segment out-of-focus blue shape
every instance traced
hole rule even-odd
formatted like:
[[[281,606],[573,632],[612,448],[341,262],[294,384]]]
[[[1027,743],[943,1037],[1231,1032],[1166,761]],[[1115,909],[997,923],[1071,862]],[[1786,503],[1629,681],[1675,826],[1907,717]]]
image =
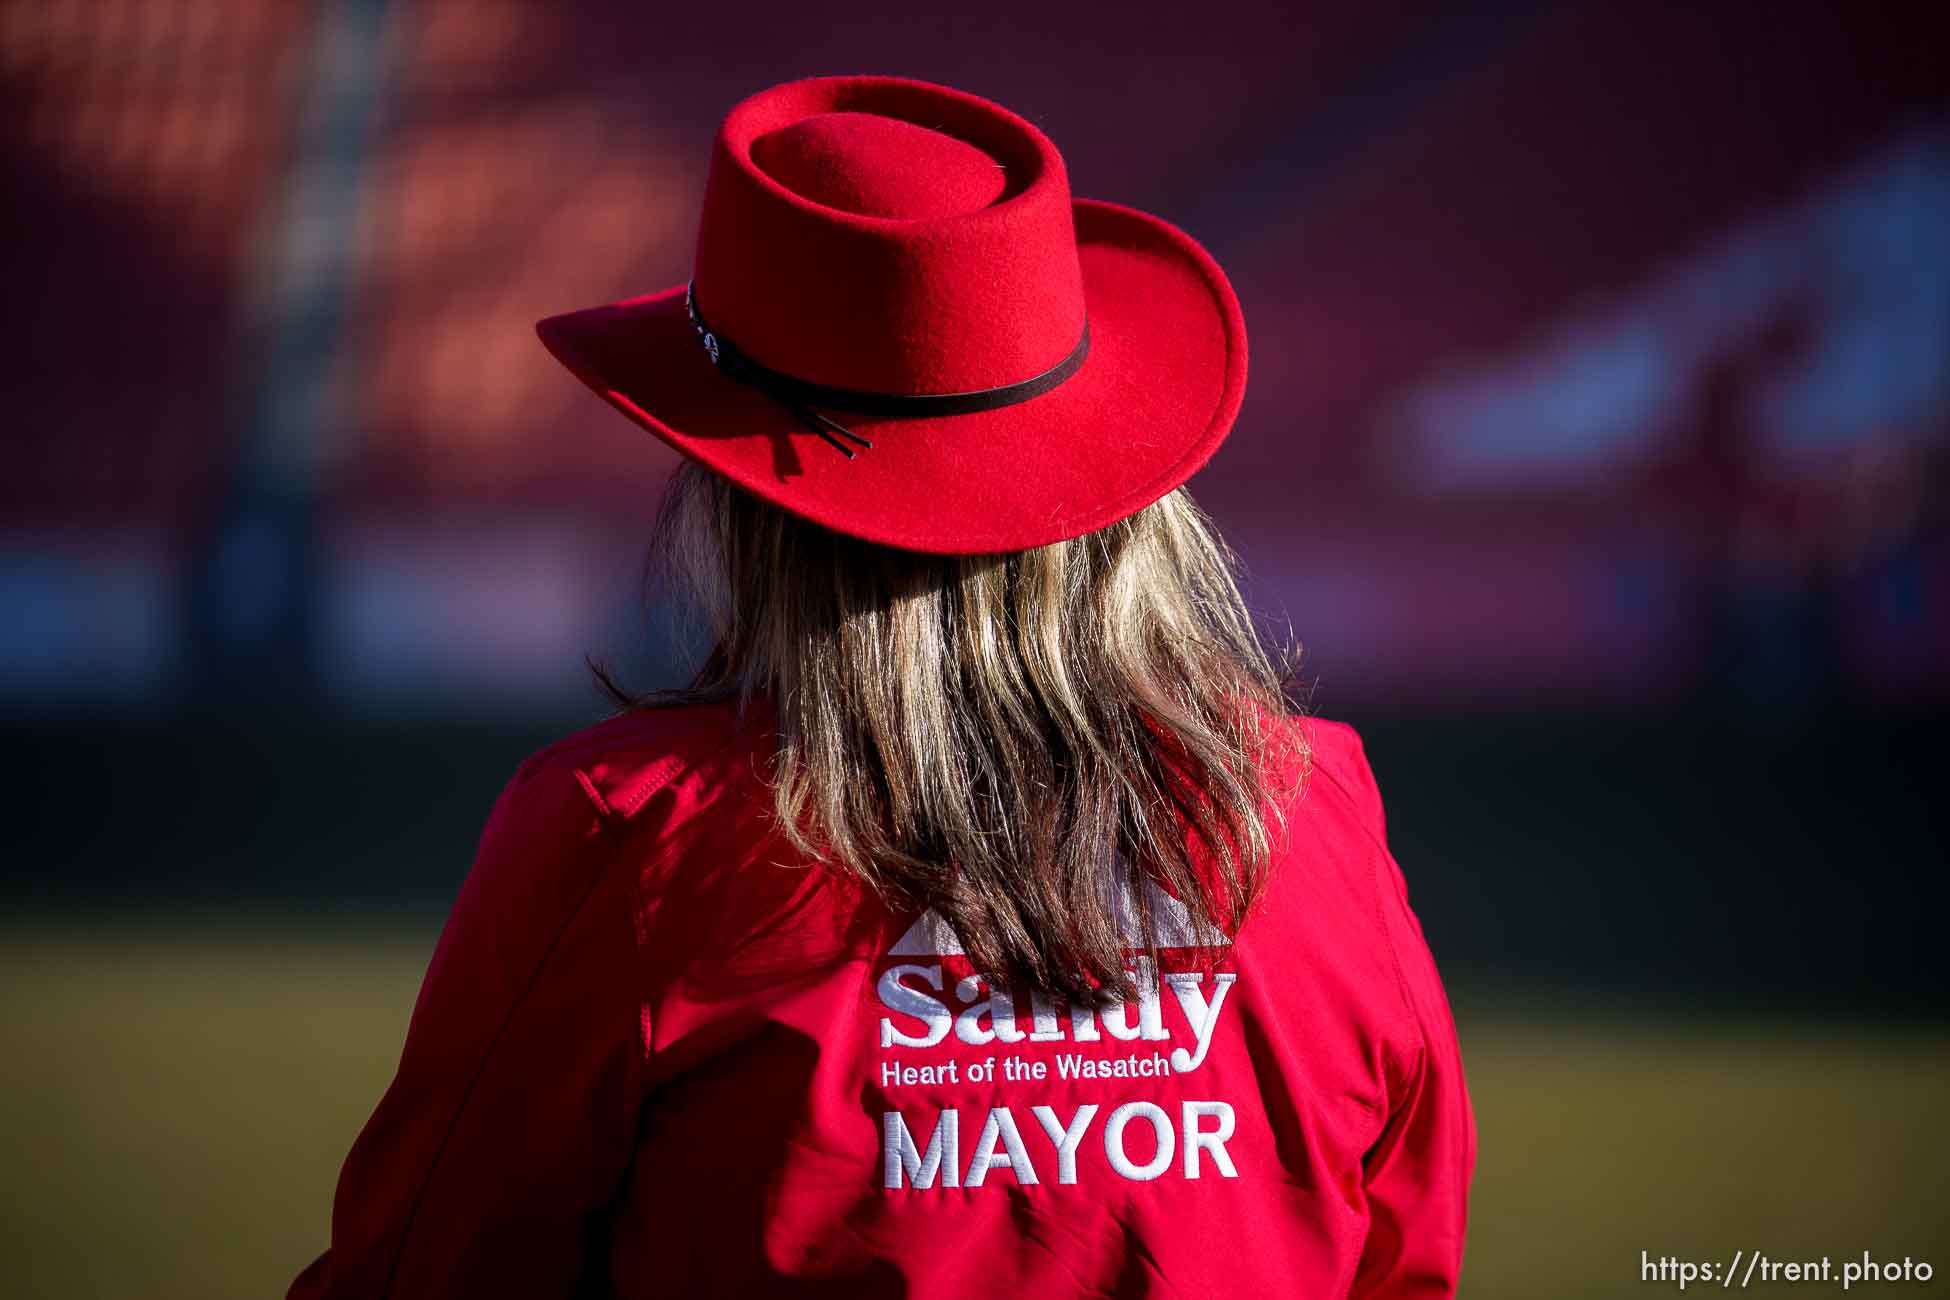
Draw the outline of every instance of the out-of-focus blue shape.
[[[319,8],[310,53],[309,83],[300,103],[282,193],[269,207],[253,251],[245,330],[252,339],[241,384],[236,464],[219,509],[205,527],[190,583],[190,628],[196,684],[207,704],[308,703],[316,654],[319,476],[332,437],[341,432],[339,339],[351,290],[351,248],[364,169],[377,127],[384,80],[385,0],[338,0]]]
[[[154,537],[89,535],[85,540],[31,535],[10,537],[0,544],[0,696],[5,712],[16,715],[105,708],[140,709],[160,703],[174,688],[181,666],[173,573]]]
[[[1935,121],[1906,133],[1799,204],[1742,226],[1624,300],[1559,325],[1513,356],[1444,371],[1402,398],[1389,422],[1410,452],[1379,458],[1405,487],[1432,494],[1556,488],[1599,482],[1606,473],[1650,459],[1696,396],[1709,368],[1786,318],[1808,323],[1806,343],[1756,382],[1743,400],[1755,452],[1783,466],[1877,438],[1919,435],[1941,429],[1950,406],[1950,238],[1950,123]]]

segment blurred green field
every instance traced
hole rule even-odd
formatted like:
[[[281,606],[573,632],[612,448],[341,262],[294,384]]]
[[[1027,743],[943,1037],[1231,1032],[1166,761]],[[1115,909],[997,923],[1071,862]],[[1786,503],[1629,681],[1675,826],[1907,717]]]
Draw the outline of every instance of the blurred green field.
[[[43,924],[10,930],[0,954],[0,1133],[7,1169],[0,1181],[0,1249],[9,1297],[272,1297],[323,1245],[336,1166],[389,1076],[437,924],[322,923],[308,926],[239,917],[162,926]],[[1661,1294],[1678,1289],[1639,1281],[1640,1252],[1723,1259],[1739,1249],[1796,1257],[1912,1254],[1938,1266],[1937,1281],[1874,1291],[1933,1294],[1950,1286],[1950,1030],[1931,1028],[1672,1018],[1527,1005],[1511,997],[1459,999],[1459,1014],[1482,1140],[1465,1295],[1492,1300]],[[1838,1285],[1751,1286],[1753,1294],[1839,1295]]]

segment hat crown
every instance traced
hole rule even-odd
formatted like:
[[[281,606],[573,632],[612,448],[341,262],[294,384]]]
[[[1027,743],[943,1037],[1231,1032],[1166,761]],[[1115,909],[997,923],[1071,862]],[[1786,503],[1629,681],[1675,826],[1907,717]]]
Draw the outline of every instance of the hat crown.
[[[731,109],[718,132],[702,209],[692,282],[698,314],[745,359],[804,382],[852,391],[907,395],[958,394],[1023,383],[1055,367],[1078,348],[1086,324],[1083,282],[1067,175],[1057,149],[1032,124],[989,100],[929,83],[889,77],[845,77],[787,83],[756,94]]]
[[[930,127],[872,113],[845,111],[813,115],[756,139],[752,146],[752,161],[764,173],[799,196],[844,212],[886,219],[942,218],[983,210],[1003,196],[1006,178],[1003,165],[977,146]]]

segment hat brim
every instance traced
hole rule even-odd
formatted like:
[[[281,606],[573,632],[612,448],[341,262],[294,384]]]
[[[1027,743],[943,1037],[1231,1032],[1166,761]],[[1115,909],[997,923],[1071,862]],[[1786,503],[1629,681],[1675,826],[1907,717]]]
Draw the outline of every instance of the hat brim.
[[[981,413],[921,419],[826,413],[874,443],[848,460],[770,398],[725,376],[714,367],[686,315],[684,287],[545,319],[536,328],[548,350],[591,389],[665,442],[766,500],[835,531],[899,548],[948,555],[1022,550],[1083,535],[1138,511],[1185,481],[1211,457],[1236,417],[1246,379],[1246,335],[1237,299],[1219,266],[1187,235],[1154,216],[1112,204],[1078,199],[1073,210],[1091,334],[1090,354],[1075,374],[1050,392],[1015,405]]]

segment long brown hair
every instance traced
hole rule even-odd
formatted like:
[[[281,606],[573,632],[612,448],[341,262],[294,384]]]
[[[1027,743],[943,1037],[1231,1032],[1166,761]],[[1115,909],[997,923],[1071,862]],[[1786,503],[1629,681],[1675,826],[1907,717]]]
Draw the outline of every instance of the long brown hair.
[[[1134,946],[1155,953],[1163,933],[1152,880],[1185,904],[1194,930],[1234,927],[1258,893],[1292,791],[1280,788],[1281,775],[1304,771],[1304,742],[1286,722],[1285,675],[1262,646],[1238,591],[1231,552],[1182,488],[1129,518],[1074,540],[1002,555],[944,556],[903,551],[836,534],[753,497],[719,475],[685,462],[668,485],[653,541],[655,563],[702,619],[712,652],[687,688],[634,698],[603,679],[625,706],[768,695],[777,709],[778,749],[771,777],[778,826],[800,852],[852,873],[898,907],[933,907],[958,935],[977,969],[1085,1004],[1132,994],[1124,956]]]

